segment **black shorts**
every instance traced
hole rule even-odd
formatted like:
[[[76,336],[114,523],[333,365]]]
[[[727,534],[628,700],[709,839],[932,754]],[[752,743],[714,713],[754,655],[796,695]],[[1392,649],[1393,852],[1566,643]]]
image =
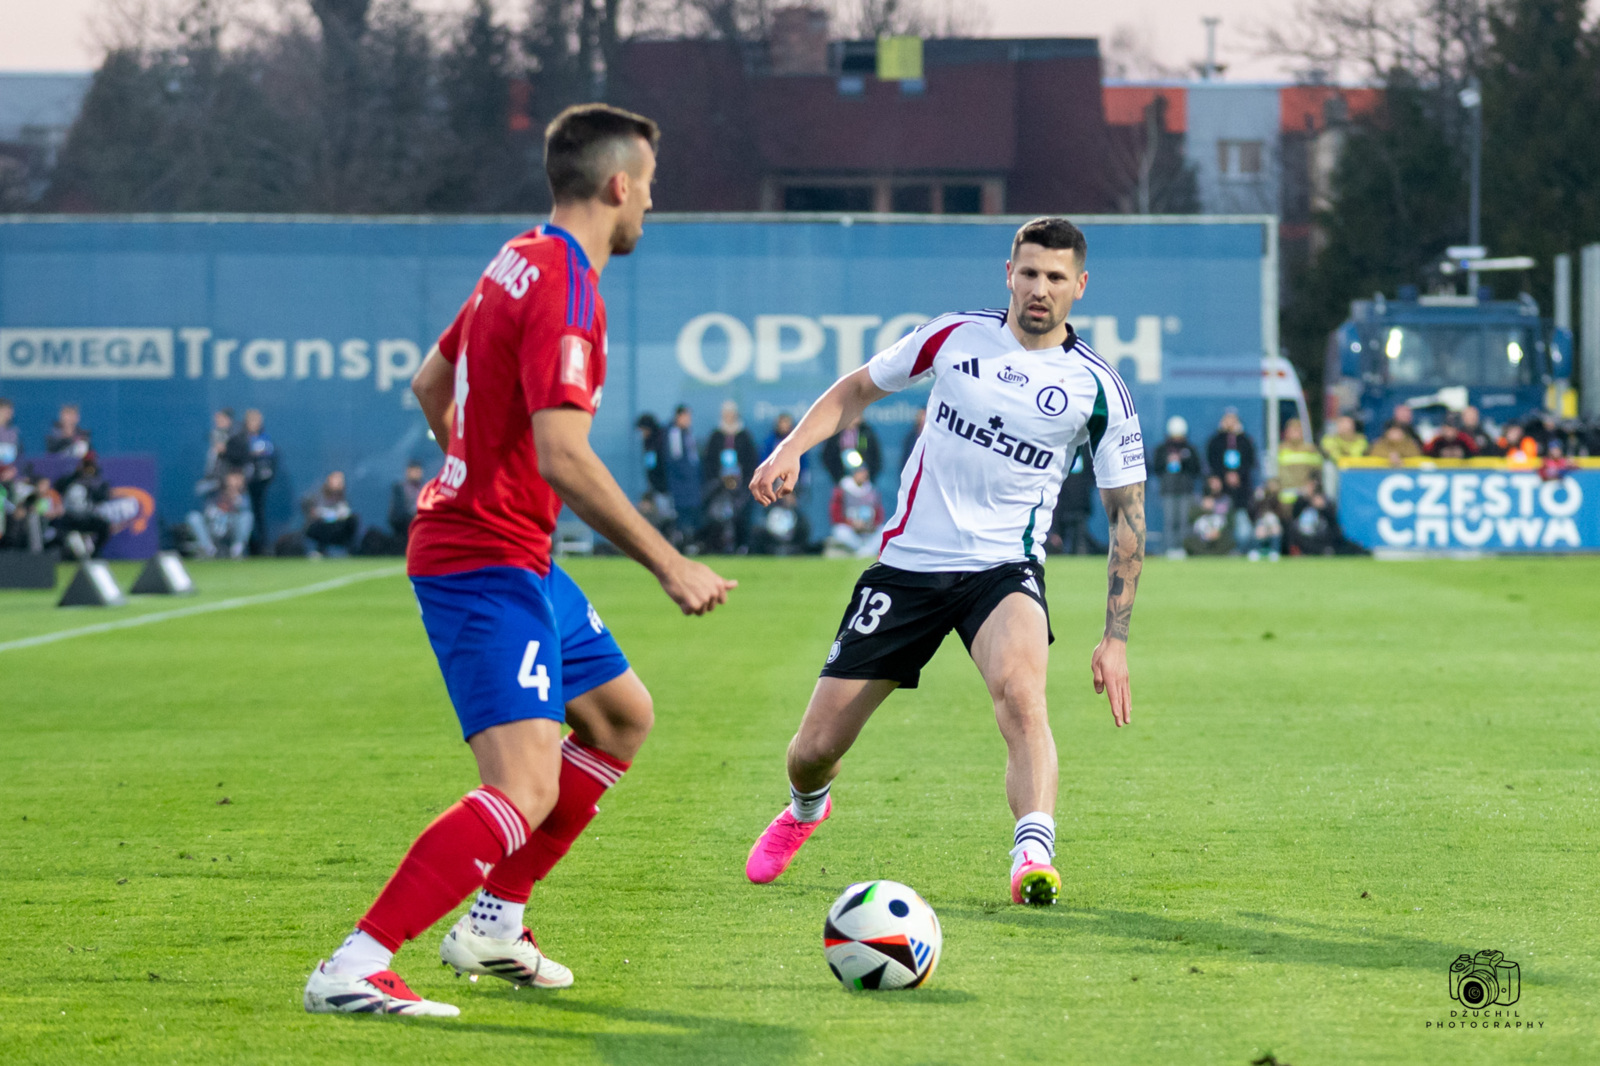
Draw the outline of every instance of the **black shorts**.
[[[969,650],[980,628],[999,603],[1012,593],[1023,593],[1038,602],[1049,619],[1042,567],[1036,562],[1007,563],[978,572],[912,572],[878,563],[868,568],[859,579],[821,673],[825,677],[868,680],[892,680],[904,688],[917,688],[921,671],[953,628]]]

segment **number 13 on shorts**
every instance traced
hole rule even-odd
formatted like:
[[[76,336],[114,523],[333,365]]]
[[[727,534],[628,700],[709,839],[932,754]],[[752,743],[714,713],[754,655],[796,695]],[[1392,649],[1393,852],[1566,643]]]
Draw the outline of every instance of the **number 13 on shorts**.
[[[540,641],[529,641],[525,650],[517,676],[517,680],[520,686],[525,689],[533,688],[538,690],[540,700],[548,703],[549,695],[550,679],[545,666],[536,662],[540,645]]]

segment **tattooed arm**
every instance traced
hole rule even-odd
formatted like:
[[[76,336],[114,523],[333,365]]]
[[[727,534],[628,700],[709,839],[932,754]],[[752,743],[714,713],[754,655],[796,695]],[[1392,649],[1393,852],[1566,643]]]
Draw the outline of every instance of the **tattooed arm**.
[[[1131,694],[1126,649],[1132,610],[1144,557],[1146,538],[1144,483],[1101,491],[1101,497],[1110,523],[1110,543],[1108,567],[1108,592],[1105,634],[1090,659],[1096,693],[1106,693],[1117,727],[1128,724],[1131,714]]]

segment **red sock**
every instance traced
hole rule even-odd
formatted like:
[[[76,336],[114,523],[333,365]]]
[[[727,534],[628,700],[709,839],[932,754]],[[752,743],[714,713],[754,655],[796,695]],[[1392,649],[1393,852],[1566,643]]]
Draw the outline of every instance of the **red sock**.
[[[394,952],[406,941],[419,936],[481,885],[487,868],[525,845],[529,825],[515,806],[497,789],[481,785],[436,818],[415,841],[375,902],[357,926]]]
[[[530,836],[527,844],[504,859],[489,873],[484,886],[491,894],[514,903],[527,903],[534,882],[544,879],[598,812],[595,804],[603,794],[632,765],[595,748],[583,746],[570,735],[563,742],[558,802],[550,814]]]

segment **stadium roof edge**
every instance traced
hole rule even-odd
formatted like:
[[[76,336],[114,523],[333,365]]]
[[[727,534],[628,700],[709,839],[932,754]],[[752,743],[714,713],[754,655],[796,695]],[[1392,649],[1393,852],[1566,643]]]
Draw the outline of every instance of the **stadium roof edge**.
[[[454,225],[465,223],[497,223],[533,225],[546,220],[544,214],[492,215],[371,215],[178,213],[164,214],[0,214],[0,225],[107,222],[147,224],[170,223],[233,224],[245,223],[350,224],[398,224]],[[1034,214],[973,215],[865,214],[786,212],[706,213],[651,213],[648,224],[724,222],[745,223],[835,223],[840,225],[929,224],[947,225],[1022,224],[1040,215]],[[1197,215],[1071,214],[1074,222],[1099,225],[1192,224],[1196,225],[1277,224],[1277,217],[1269,214]]]

